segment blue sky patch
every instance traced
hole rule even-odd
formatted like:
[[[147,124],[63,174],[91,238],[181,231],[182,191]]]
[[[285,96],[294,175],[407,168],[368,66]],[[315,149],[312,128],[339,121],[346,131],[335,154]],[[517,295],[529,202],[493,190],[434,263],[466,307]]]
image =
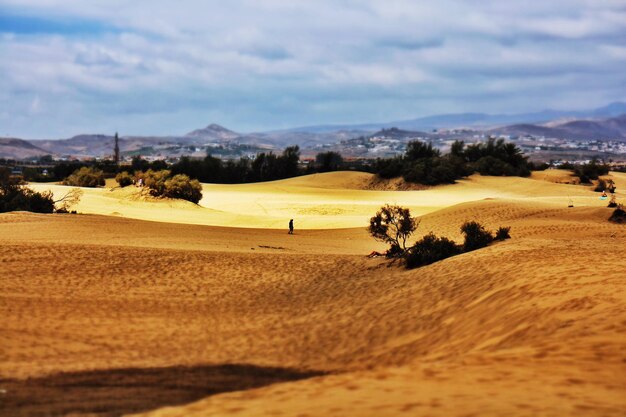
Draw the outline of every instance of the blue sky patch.
[[[0,9],[0,33],[9,33],[25,35],[33,34],[34,35],[49,34],[68,35],[100,35],[106,33],[111,33],[120,32],[120,29],[103,23],[98,21],[74,18],[52,18],[14,14]]]

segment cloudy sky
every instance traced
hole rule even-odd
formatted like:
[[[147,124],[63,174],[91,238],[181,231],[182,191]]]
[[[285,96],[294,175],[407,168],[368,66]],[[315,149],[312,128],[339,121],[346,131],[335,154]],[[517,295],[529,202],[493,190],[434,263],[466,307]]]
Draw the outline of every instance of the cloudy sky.
[[[466,112],[513,113],[553,108],[567,110],[594,108],[626,98],[626,0],[467,0],[463,1],[373,0],[231,0],[227,1],[199,0],[0,0],[0,134],[26,138],[60,138],[82,133],[181,134],[213,122],[244,132],[320,124],[394,121],[441,113]]]

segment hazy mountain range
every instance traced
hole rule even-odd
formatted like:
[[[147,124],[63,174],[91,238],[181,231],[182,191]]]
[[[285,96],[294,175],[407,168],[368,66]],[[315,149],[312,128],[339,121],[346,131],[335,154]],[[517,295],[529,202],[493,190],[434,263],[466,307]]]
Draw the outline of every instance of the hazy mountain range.
[[[375,124],[309,126],[285,130],[253,133],[238,133],[216,124],[211,124],[204,128],[194,130],[182,136],[120,136],[120,147],[123,154],[177,156],[197,153],[205,155],[207,147],[220,147],[249,146],[251,151],[260,150],[281,149],[289,145],[297,145],[306,150],[322,144],[331,144],[361,136],[369,136],[382,129],[396,127],[404,136],[425,137],[455,134],[460,135],[488,134],[518,136],[530,135],[579,140],[587,139],[604,140],[626,140],[626,103],[617,102],[594,110],[573,112],[550,110],[534,113],[511,115],[492,115],[480,113],[470,113],[438,115],[409,120]],[[112,155],[113,135],[91,134],[81,134],[68,139],[23,140],[16,138],[0,138],[0,158],[24,159],[49,154],[57,156],[100,157]]]
[[[481,130],[491,127],[514,124],[541,124],[557,120],[568,119],[598,119],[614,117],[619,115],[626,114],[626,103],[620,102],[615,102],[606,106],[586,111],[571,111],[545,110],[540,112],[517,114],[503,114],[465,113],[436,115],[407,120],[403,120],[381,123],[375,123],[348,125],[322,125],[293,128],[285,131],[308,132],[330,132],[340,130],[357,130],[374,131],[384,128],[396,127],[400,129],[412,131],[431,131],[435,129],[470,128]]]

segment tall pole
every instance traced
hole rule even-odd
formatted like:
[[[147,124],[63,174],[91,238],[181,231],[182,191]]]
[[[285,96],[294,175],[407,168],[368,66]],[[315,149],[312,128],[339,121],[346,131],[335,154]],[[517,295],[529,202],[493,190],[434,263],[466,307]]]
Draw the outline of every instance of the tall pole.
[[[119,163],[120,154],[119,143],[119,139],[117,131],[115,134],[114,159],[115,163],[117,166]]]

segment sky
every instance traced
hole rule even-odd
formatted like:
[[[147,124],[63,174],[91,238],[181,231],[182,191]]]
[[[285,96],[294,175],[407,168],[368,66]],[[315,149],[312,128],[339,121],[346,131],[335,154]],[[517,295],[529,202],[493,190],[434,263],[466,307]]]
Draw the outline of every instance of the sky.
[[[180,135],[214,122],[241,133],[311,125],[381,122],[410,119],[435,114],[464,112],[517,113],[549,109],[582,110],[626,100],[626,0],[467,0],[463,1],[381,0],[176,0],[0,0],[0,135],[29,139],[70,137],[82,133],[108,133],[119,131],[121,135]]]

